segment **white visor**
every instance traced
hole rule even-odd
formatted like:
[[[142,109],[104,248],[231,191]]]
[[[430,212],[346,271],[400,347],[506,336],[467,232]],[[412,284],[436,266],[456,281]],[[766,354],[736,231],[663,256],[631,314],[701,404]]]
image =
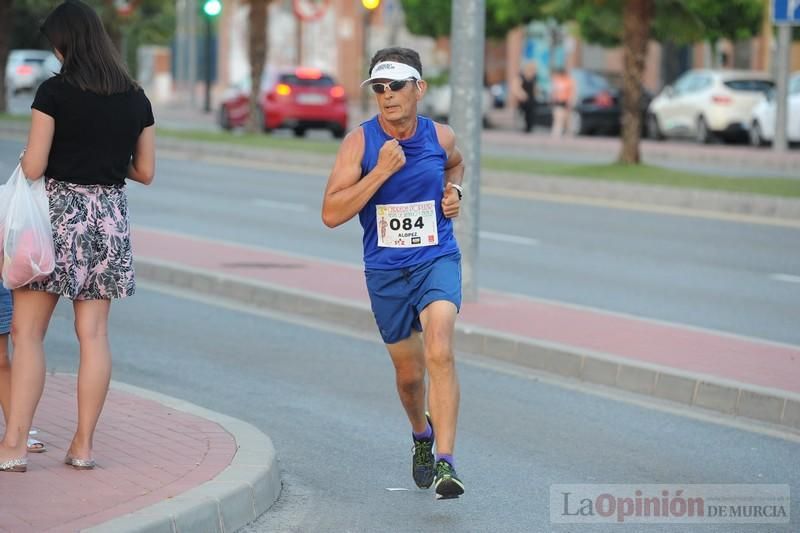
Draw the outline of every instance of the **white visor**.
[[[421,79],[420,73],[412,66],[402,63],[391,61],[384,61],[375,65],[370,74],[370,78],[361,83],[362,87],[376,80],[382,79],[395,80],[404,80],[412,78],[419,80]]]

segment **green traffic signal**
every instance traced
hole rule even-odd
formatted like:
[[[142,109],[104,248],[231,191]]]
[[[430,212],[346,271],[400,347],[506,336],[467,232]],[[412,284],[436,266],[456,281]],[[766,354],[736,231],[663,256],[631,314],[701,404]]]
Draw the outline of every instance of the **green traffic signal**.
[[[214,17],[220,14],[222,7],[220,0],[206,0],[203,6],[204,13],[210,17]]]

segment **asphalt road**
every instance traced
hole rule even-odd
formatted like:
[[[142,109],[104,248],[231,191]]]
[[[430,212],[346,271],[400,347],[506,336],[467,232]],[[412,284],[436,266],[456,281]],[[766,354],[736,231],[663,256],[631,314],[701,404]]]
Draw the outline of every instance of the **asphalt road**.
[[[798,345],[800,337],[800,228],[783,227],[550,202],[484,194],[481,200],[481,233],[478,272],[480,287]],[[333,231],[322,225],[319,212],[326,176],[174,159],[162,158],[158,160],[156,183],[149,189],[134,183],[129,189],[132,219],[135,224],[359,264],[361,259],[360,228],[355,220]],[[0,174],[9,175],[15,164],[21,143],[0,140]]]
[[[793,495],[800,491],[800,444],[680,416],[542,382],[525,370],[459,357],[462,400],[456,463],[468,490],[458,501],[435,501],[431,492],[414,489],[410,474],[410,439],[408,426],[396,396],[391,364],[381,344],[237,309],[229,309],[140,287],[136,296],[113,304],[110,333],[114,354],[114,379],[174,396],[250,422],[274,438],[285,488],[275,506],[242,533],[265,532],[541,532],[545,531],[591,533],[606,531],[721,533],[798,531],[800,511],[795,495],[791,513],[795,522],[783,525],[665,526],[564,526],[550,524],[549,491],[553,483],[769,483],[790,484]],[[76,372],[77,354],[70,303],[62,301],[55,313],[46,342],[48,369],[60,372]]]

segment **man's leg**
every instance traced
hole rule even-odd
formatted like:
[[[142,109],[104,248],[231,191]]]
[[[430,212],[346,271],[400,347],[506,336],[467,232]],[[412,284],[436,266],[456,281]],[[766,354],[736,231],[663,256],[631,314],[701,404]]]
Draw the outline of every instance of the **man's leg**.
[[[429,403],[432,417],[437,435],[434,487],[437,499],[446,499],[457,498],[464,493],[464,485],[457,476],[453,456],[460,394],[453,351],[453,337],[457,308],[451,301],[439,300],[428,304],[420,315],[424,333],[425,359],[430,378],[429,395]]]
[[[427,420],[425,416],[425,365],[423,345],[421,336],[419,332],[413,331],[408,338],[396,343],[386,345],[396,372],[396,385],[400,399],[415,433],[422,433],[427,427]]]
[[[529,133],[533,130],[534,126],[535,116],[535,107],[532,103],[528,102],[525,106],[525,132]]]
[[[560,105],[553,105],[553,121],[551,133],[552,137],[559,137],[563,134],[564,128],[564,108]]]
[[[434,481],[434,457],[433,453],[434,439],[433,429],[429,426],[428,419],[425,413],[425,376],[424,353],[421,336],[418,332],[412,330],[410,336],[404,340],[387,346],[396,370],[396,383],[399,396],[412,426],[413,447],[412,460],[412,476],[417,486],[424,489],[429,488]]]
[[[456,372],[453,348],[453,338],[457,309],[452,302],[441,300],[432,302],[421,312],[420,319],[423,327],[425,363],[430,378],[429,395],[429,405],[437,440],[436,450],[438,454],[453,455],[460,395]]]

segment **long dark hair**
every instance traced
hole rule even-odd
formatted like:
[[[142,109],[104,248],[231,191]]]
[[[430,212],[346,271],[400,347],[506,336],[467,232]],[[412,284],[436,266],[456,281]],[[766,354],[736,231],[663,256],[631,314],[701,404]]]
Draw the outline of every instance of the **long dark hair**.
[[[108,95],[127,91],[138,86],[131,77],[107,34],[99,17],[93,9],[79,0],[66,0],[49,14],[42,25],[41,30],[53,46],[63,57],[63,65],[60,73],[64,80],[81,89],[104,95]]]

